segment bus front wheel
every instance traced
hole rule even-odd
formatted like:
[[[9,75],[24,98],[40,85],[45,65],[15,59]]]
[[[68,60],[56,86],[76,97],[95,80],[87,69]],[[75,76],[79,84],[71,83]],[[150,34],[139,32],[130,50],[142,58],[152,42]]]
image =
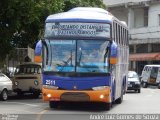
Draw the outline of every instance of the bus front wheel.
[[[50,108],[58,108],[58,103],[53,101],[49,101],[49,104]]]
[[[110,110],[112,107],[112,103],[100,103],[102,109],[105,110]]]
[[[116,101],[115,99],[115,103],[120,104],[122,103],[123,99],[123,90],[121,91],[121,95]]]
[[[160,89],[160,82],[158,85],[158,89]]]
[[[34,98],[39,98],[40,93],[38,92],[34,92],[33,95]]]

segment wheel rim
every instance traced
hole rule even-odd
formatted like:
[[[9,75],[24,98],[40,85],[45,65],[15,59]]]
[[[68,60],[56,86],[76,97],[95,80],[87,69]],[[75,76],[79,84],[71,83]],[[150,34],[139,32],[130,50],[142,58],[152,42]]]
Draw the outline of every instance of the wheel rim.
[[[4,91],[3,94],[3,99],[6,100],[7,100],[8,96],[6,91]]]

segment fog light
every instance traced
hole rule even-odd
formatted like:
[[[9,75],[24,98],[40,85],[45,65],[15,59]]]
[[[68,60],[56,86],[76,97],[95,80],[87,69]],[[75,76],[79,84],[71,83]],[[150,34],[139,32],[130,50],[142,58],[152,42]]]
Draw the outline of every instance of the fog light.
[[[100,95],[100,98],[103,99],[104,97],[104,95]]]
[[[47,97],[50,98],[51,96],[51,94],[48,94]]]

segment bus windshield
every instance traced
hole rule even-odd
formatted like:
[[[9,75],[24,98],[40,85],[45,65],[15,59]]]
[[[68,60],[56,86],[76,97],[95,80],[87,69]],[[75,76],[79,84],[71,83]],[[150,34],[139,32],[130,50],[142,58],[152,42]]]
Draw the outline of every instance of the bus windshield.
[[[49,50],[48,57],[48,58],[49,59],[45,60],[47,64],[44,63],[44,71],[67,72],[82,72],[89,73],[91,72],[104,73],[108,72],[108,53],[107,49],[109,44],[109,41],[103,40],[46,40],[47,46]]]
[[[33,73],[37,74],[40,74],[41,72],[41,66],[39,65],[19,65],[16,69],[15,75],[16,74],[35,74]]]

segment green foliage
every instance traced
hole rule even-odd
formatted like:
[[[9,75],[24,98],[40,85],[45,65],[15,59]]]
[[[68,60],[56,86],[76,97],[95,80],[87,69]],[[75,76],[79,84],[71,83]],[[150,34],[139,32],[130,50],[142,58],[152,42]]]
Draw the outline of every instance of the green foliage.
[[[1,41],[0,46],[1,50],[0,51],[0,61],[5,58],[6,54],[10,53],[8,52],[10,51],[16,47],[25,47],[29,46],[33,47],[35,43],[43,34],[44,24],[46,17],[50,14],[52,14],[63,11],[64,5],[64,1],[62,0],[24,0],[26,1],[18,0],[1,0],[0,5],[0,37],[1,35],[0,40]]]
[[[66,11],[72,8],[80,6],[82,7],[85,6],[89,6],[105,8],[105,5],[103,4],[103,0],[22,0],[1,0],[0,3],[0,43],[0,61],[5,59],[6,54],[7,54],[12,50],[17,47],[28,47],[26,46],[34,47],[35,43],[43,36],[44,26],[45,20],[48,15],[60,12]]]
[[[64,11],[67,11],[75,7],[97,7],[104,8],[105,10],[106,7],[104,3],[103,5],[103,0],[65,0],[65,6]]]

